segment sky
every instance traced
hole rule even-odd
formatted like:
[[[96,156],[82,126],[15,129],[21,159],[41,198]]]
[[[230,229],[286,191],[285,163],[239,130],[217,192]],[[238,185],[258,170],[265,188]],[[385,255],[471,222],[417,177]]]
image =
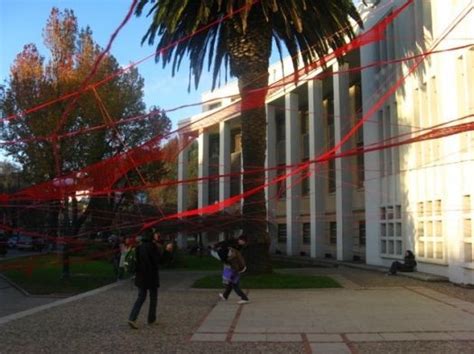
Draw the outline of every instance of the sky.
[[[26,43],[35,43],[42,55],[46,56],[48,52],[43,44],[42,31],[53,6],[62,10],[66,8],[73,9],[78,20],[79,27],[91,26],[95,41],[102,47],[106,46],[111,35],[119,25],[126,15],[132,0],[0,0],[0,82],[4,83],[8,78],[11,64]],[[165,109],[169,109],[186,104],[200,102],[200,93],[211,89],[211,76],[204,71],[198,90],[187,91],[188,83],[188,62],[184,61],[180,70],[173,79],[170,68],[164,69],[151,58],[138,66],[139,71],[145,81],[144,98],[147,107],[155,105]],[[111,52],[122,66],[146,57],[155,52],[155,47],[140,43],[151,21],[143,13],[141,17],[133,16],[121,31],[113,43]],[[177,110],[169,114],[175,127],[177,121],[202,111],[200,107]]]

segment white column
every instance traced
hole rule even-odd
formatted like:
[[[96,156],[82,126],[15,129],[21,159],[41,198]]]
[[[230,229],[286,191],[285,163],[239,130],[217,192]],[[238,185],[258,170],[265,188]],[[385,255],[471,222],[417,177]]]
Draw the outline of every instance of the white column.
[[[324,186],[327,181],[324,164],[318,164],[312,163],[310,166],[310,174],[309,178],[310,188],[310,253],[311,257],[323,257],[324,253],[325,215],[325,203]],[[313,160],[325,150],[323,111],[322,80],[315,79],[308,82],[308,99],[309,121],[309,159]]]
[[[185,143],[183,137],[180,137],[180,142],[181,150],[178,157],[178,176],[177,199],[177,208],[178,214],[186,210],[187,210],[187,184],[182,182],[188,178],[188,153],[189,151],[188,146],[182,147]],[[179,231],[177,240],[178,244],[178,247],[185,249],[187,245],[186,238],[187,234]]]
[[[199,177],[198,186],[198,209],[208,205],[209,201],[209,181],[205,178],[209,176],[209,133],[204,130],[200,132],[198,139],[198,179]],[[207,244],[207,236],[204,232],[202,235],[203,244]]]
[[[335,159],[336,193],[336,211],[337,233],[337,259],[348,261],[353,259],[353,234],[352,197],[353,189],[352,166],[352,157]],[[352,126],[352,120],[350,116],[349,93],[349,73],[340,73],[333,76],[334,102],[334,117],[335,139],[335,145],[339,144],[343,137],[348,133]],[[346,71],[349,65],[345,64],[340,67],[337,63],[333,65],[333,71]],[[353,139],[352,138],[341,147],[340,151],[344,151],[351,148]]]
[[[230,126],[229,122],[223,122],[225,121],[219,123],[219,175],[221,176],[219,179],[219,200],[222,201],[230,197],[230,177],[225,175],[230,175],[231,160],[231,156],[230,152],[231,146],[231,139]],[[224,240],[225,235],[222,231],[219,236],[219,240]]]
[[[446,233],[445,237],[448,266],[448,274],[450,282],[469,284],[473,283],[472,269],[465,268],[464,256],[464,218],[463,193],[472,182],[472,174],[466,171],[469,165],[460,161],[463,158],[460,133],[442,138],[444,163],[446,163],[443,199],[443,222]],[[439,83],[439,97],[443,98],[440,106],[441,116],[447,121],[447,117],[459,117],[467,113],[467,100],[457,97],[466,93],[460,91],[469,89],[460,82],[453,86],[453,76],[459,80],[459,74],[456,59],[445,60],[438,71]],[[428,265],[420,264],[419,270],[423,272],[423,267]],[[436,177],[442,179],[442,175]]]
[[[287,255],[296,255],[299,250],[301,242],[301,226],[299,221],[300,211],[301,185],[300,174],[290,176],[286,180],[287,185],[286,196],[286,208],[287,230]],[[293,165],[300,162],[300,144],[301,138],[300,121],[298,105],[298,94],[290,93],[285,96],[285,135],[286,165]],[[286,171],[288,175],[295,168],[287,167]]]
[[[266,172],[266,181],[269,182],[273,180],[276,176],[276,169],[269,170],[269,168],[275,168],[277,164],[276,161],[276,124],[275,107],[267,104],[266,107],[267,127],[267,147],[265,164]],[[276,195],[277,187],[276,185],[272,185],[265,188],[267,208],[267,218],[269,227],[268,230],[271,240],[270,251],[272,253],[274,252],[277,244],[277,233],[275,220],[277,200],[275,199]]]
[[[366,263],[373,265],[383,265],[380,255],[380,214],[381,194],[380,151],[369,152],[364,154],[365,180],[364,184],[365,194],[366,236]],[[373,99],[377,88],[376,79],[376,71],[373,67],[361,71],[362,106],[364,115],[371,108],[374,102]],[[379,127],[378,114],[374,114],[364,123],[363,130],[364,145],[369,145],[380,142],[383,137],[379,137]],[[370,45],[361,48],[361,65],[377,61],[377,45]]]

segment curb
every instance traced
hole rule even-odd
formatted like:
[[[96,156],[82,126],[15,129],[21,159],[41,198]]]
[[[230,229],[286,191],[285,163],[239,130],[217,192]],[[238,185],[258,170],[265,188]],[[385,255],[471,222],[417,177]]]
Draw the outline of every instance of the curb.
[[[32,297],[35,296],[29,293],[24,289],[20,286],[4,275],[0,273],[0,278],[7,282],[8,284],[20,292],[25,296],[30,297]]]
[[[343,267],[352,268],[382,273],[387,273],[389,269],[388,267],[378,266],[369,265],[361,263],[353,263],[345,261],[341,261],[324,259],[302,259],[290,257],[282,255],[272,256],[272,259],[277,260],[282,260],[289,261],[293,262],[297,264],[303,264],[311,266],[318,266],[327,268],[338,267]],[[449,279],[445,277],[437,275],[420,272],[416,271],[417,272],[398,272],[396,276],[400,276],[414,279],[426,282],[449,282]]]
[[[0,278],[2,279],[9,284],[9,285],[17,290],[27,297],[38,298],[58,298],[60,299],[65,298],[76,295],[74,294],[32,294],[13,281],[11,279],[0,273]]]

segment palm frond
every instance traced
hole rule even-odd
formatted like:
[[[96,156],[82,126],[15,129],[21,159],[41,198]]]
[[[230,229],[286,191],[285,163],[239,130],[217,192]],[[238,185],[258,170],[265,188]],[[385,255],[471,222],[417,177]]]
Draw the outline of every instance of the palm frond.
[[[352,0],[261,0],[257,2],[253,0],[140,0],[135,13],[140,16],[146,7],[151,6],[148,15],[152,17],[151,25],[141,41],[153,45],[158,39],[156,60],[162,59],[164,66],[172,62],[174,73],[178,70],[184,57],[189,57],[191,74],[197,87],[203,70],[206,65],[208,71],[212,70],[214,88],[221,69],[227,70],[230,60],[225,43],[230,33],[225,30],[225,23],[218,23],[226,16],[235,16],[238,10],[240,30],[244,35],[249,24],[249,14],[253,11],[259,11],[262,15],[262,22],[270,25],[272,29],[271,35],[277,44],[277,48],[281,56],[282,44],[294,58],[293,63],[296,68],[298,64],[298,52],[302,53],[303,62],[307,64],[325,55],[331,49],[336,49],[355,36],[351,20],[355,20],[362,28],[362,22]],[[217,24],[197,33],[200,28],[211,23]]]

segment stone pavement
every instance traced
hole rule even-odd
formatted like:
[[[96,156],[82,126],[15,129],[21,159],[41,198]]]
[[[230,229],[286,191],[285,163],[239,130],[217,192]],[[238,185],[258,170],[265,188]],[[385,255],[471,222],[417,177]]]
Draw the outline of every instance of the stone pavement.
[[[235,301],[219,302],[192,337],[192,341],[265,342],[301,342],[315,353],[339,352],[350,353],[352,344],[359,342],[412,341],[429,340],[474,340],[474,304],[452,298],[432,290],[421,287],[359,289],[277,290],[253,290],[249,292],[252,303],[242,306],[235,305]]]
[[[252,302],[246,305],[237,305],[235,296],[224,302],[218,301],[217,291],[190,289],[190,284],[204,273],[162,272],[163,285],[159,295],[158,326],[144,325],[146,311],[144,307],[139,320],[140,330],[131,330],[125,322],[137,292],[128,281],[104,291],[56,306],[0,325],[0,353],[33,352],[146,352],[169,353],[460,353],[474,353],[474,290],[456,287],[451,284],[432,284],[405,278],[387,277],[377,273],[351,269],[299,269],[288,271],[304,274],[323,274],[332,276],[344,286],[339,289],[290,290],[250,290],[249,295]]]

